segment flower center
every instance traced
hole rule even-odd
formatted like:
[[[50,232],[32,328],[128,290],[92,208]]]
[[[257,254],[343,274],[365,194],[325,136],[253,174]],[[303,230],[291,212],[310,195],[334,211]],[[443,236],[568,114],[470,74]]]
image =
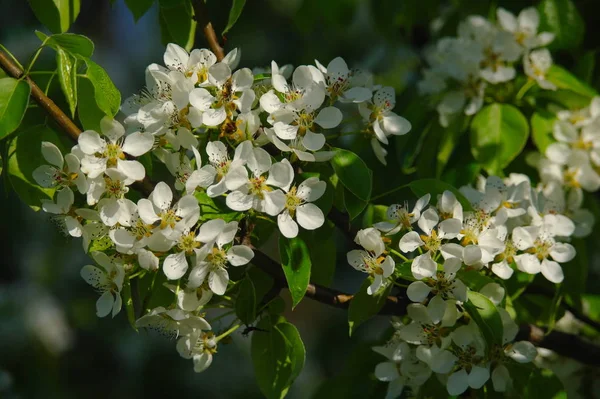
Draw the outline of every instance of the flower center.
[[[295,213],[297,207],[301,205],[304,201],[300,198],[297,195],[297,189],[294,185],[286,195],[286,200],[285,207],[289,212],[291,217],[293,217]]]
[[[181,220],[181,218],[177,215],[173,209],[170,209],[158,215],[161,219],[160,224],[160,229],[164,229],[168,226],[172,228],[174,228],[177,222]]]
[[[250,179],[250,190],[249,188],[250,193],[262,199],[264,198],[264,192],[266,191],[270,191],[270,189],[266,184],[266,178],[262,176],[258,176],[260,177],[255,177]]]
[[[192,254],[193,250],[200,247],[200,242],[196,240],[195,231],[190,231],[189,233],[185,234],[180,237],[178,242],[178,246],[181,250],[186,252],[188,254]]]
[[[432,230],[430,235],[421,235],[420,237],[425,244],[426,249],[433,253],[437,252],[441,244],[441,239],[437,234],[436,230]]]
[[[207,256],[206,260],[211,266],[213,270],[225,268],[227,263],[227,259],[225,251],[217,247],[213,247],[212,252]]]
[[[106,147],[105,151],[99,156],[103,158],[107,158],[107,167],[116,167],[118,159],[122,159],[121,160],[125,159],[125,155],[122,150],[120,144],[109,143]]]
[[[145,237],[150,237],[152,234],[152,230],[153,226],[148,224],[145,224],[142,219],[138,218],[135,224],[131,229],[132,232],[138,241]]]
[[[105,175],[104,177],[105,183],[105,190],[108,196],[114,198],[121,199],[129,190],[127,186],[121,181],[117,179],[115,180],[111,179],[110,177]]]

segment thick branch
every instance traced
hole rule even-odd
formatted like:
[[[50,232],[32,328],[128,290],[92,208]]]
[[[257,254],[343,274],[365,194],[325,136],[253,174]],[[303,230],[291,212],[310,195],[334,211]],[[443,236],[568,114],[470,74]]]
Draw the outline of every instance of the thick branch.
[[[208,15],[208,11],[204,0],[193,0],[194,18],[198,23],[202,29],[205,36],[212,51],[216,56],[218,61],[220,61],[225,57],[225,53],[223,48],[220,44],[216,33],[213,27]]]
[[[74,140],[76,141],[81,131],[65,113],[48,97],[44,93],[28,75],[23,78],[31,87],[31,95],[34,99],[53,119],[61,128],[65,132]],[[22,77],[23,73],[20,67],[13,62],[10,57],[0,50],[0,65],[7,73],[11,77],[18,79]]]

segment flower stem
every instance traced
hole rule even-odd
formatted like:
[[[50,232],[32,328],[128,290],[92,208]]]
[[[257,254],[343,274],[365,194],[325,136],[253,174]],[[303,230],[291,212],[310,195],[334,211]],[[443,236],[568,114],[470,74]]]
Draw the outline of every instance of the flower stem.
[[[395,192],[407,187],[407,185],[401,185],[403,186],[398,186],[392,189],[380,194],[371,197],[370,202],[384,197]]]
[[[218,342],[224,338],[232,333],[240,327],[241,327],[241,324],[237,324],[230,328],[226,331],[215,338],[216,342]]]
[[[534,86],[536,82],[533,79],[529,78],[527,82],[521,87],[515,98],[517,101],[522,99],[522,98],[530,88]]]
[[[399,252],[395,250],[390,248],[389,251],[391,253],[397,256],[403,260],[403,261],[407,262],[410,260],[405,256],[403,255]]]

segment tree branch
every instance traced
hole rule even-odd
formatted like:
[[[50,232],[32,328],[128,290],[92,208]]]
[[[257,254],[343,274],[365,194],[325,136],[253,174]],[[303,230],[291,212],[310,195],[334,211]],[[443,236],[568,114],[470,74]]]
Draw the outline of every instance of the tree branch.
[[[208,11],[204,0],[194,0],[193,3],[194,14],[194,18],[202,28],[210,48],[215,55],[218,61],[220,61],[225,57],[225,53],[223,48],[220,44],[216,33],[209,18]]]
[[[13,62],[1,49],[0,51],[0,66],[6,71],[8,75],[16,79],[20,79],[22,78],[31,86],[31,96],[53,119],[61,128],[66,133],[74,140],[76,141],[81,132],[78,126],[47,96],[45,94],[29,76],[23,76],[23,72],[20,67]]]

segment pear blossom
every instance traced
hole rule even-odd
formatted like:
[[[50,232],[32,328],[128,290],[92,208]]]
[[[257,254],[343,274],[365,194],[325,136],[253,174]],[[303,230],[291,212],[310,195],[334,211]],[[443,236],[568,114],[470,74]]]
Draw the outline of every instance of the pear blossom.
[[[195,84],[204,84],[208,79],[208,69],[217,62],[217,58],[210,50],[204,49],[195,49],[188,53],[185,49],[174,43],[169,43],[164,54],[164,62],[167,68],[171,70],[180,72]]]
[[[444,350],[450,345],[449,329],[445,328],[454,326],[459,316],[455,302],[451,300],[446,301],[440,296],[434,296],[426,306],[420,303],[408,305],[407,310],[408,315],[412,320],[412,322],[399,330],[398,336],[403,340],[411,344],[420,345],[417,355],[421,360],[429,364],[435,372],[446,373],[455,361],[455,357],[450,352],[442,353],[438,352],[436,358],[428,359],[431,354],[426,348],[433,347]],[[436,364],[432,364],[430,360],[433,360]]]
[[[294,186],[285,192],[286,198],[284,210],[278,215],[277,220],[278,226],[282,234],[288,238],[293,238],[297,236],[298,232],[298,224],[307,230],[314,230],[320,227],[324,224],[325,220],[323,213],[319,207],[312,203],[320,198],[325,192],[327,186],[325,182],[315,177],[310,177],[302,182],[298,187]]]
[[[523,56],[523,65],[525,74],[536,81],[541,88],[548,90],[555,90],[557,89],[556,85],[547,80],[547,74],[553,63],[550,52],[547,49],[543,48],[541,49],[533,50]]]
[[[510,12],[501,7],[497,9],[497,19],[502,29],[513,34],[517,43],[526,49],[546,46],[554,40],[554,34],[547,32],[538,33],[539,23],[539,15],[537,10],[533,7],[529,7],[522,10],[517,17]]]
[[[542,272],[545,278],[554,283],[559,283],[563,281],[564,275],[560,263],[570,262],[575,255],[575,250],[571,244],[556,242],[554,238],[548,231],[537,226],[527,226],[525,227],[518,227],[513,230],[513,239],[518,249],[527,252],[515,256],[515,260],[518,268],[522,271],[531,274],[535,274]]]
[[[90,285],[96,289],[101,295],[96,303],[97,317],[104,317],[111,313],[113,317],[120,312],[122,305],[122,300],[120,294],[125,276],[125,273],[122,265],[114,262],[103,252],[92,252],[92,257],[101,268],[91,265],[87,265],[82,268],[81,273],[82,278]]]
[[[86,129],[78,138],[79,147],[85,155],[81,160],[81,170],[92,179],[100,176],[109,168],[115,168],[132,180],[143,180],[145,176],[144,166],[136,160],[126,160],[125,154],[140,156],[151,150],[155,140],[152,135],[148,133],[135,132],[124,137],[125,131],[120,123],[105,116],[101,121],[101,128],[104,138],[94,131]]]
[[[42,208],[45,212],[53,214],[53,219],[59,227],[61,231],[64,231],[73,237],[80,237],[83,233],[83,228],[81,222],[83,215],[86,215],[86,209],[73,209],[74,199],[74,194],[67,186],[57,192],[56,198],[56,202],[48,200],[42,200]]]
[[[225,121],[236,110],[242,113],[249,112],[255,98],[255,92],[251,89],[253,82],[253,76],[251,70],[247,68],[240,69],[232,74],[230,66],[225,63],[221,62],[213,65],[208,69],[208,84],[206,87],[194,88],[189,94],[189,103],[200,112],[201,118],[196,121],[192,121],[192,125],[196,127],[203,125],[211,127],[219,125]],[[215,90],[214,94],[209,91],[209,89]]]
[[[221,219],[214,219],[202,224],[196,232],[188,227],[196,223],[190,223],[179,235],[175,240],[177,252],[166,257],[163,263],[163,271],[169,280],[177,280],[184,276],[188,269],[189,265],[187,257],[195,254],[197,259],[203,255],[202,244],[211,242],[219,236],[223,236],[223,230],[226,226],[225,222]],[[237,222],[231,222],[236,225],[229,225],[227,237],[233,238],[237,229]]]
[[[172,204],[173,198],[173,194],[169,186],[163,182],[159,182],[147,199],[143,198],[138,201],[138,208],[139,216],[143,222],[154,227],[152,236],[148,240],[148,245],[150,249],[161,251],[165,251],[171,248],[175,244],[174,240],[186,230],[191,228],[195,224],[199,217],[199,207],[197,201],[194,196],[190,195],[183,196],[175,205]]]
[[[138,328],[142,328],[156,332],[168,338],[176,338],[188,335],[197,330],[210,330],[211,328],[208,322],[203,318],[192,313],[179,309],[167,309],[163,307],[157,307],[138,319],[135,324]]]
[[[467,301],[467,288],[461,280],[455,277],[462,264],[461,260],[457,258],[449,258],[444,261],[443,270],[436,272],[431,278],[416,281],[411,283],[407,289],[407,295],[412,302],[421,302],[425,300],[430,293],[441,296],[444,299],[454,298],[458,301],[463,302]]]
[[[484,353],[485,345],[477,327],[472,321],[470,324],[459,327],[451,333],[453,343],[456,345],[456,355],[459,360],[457,369],[450,374],[446,384],[447,390],[450,395],[460,395],[470,387],[474,389],[479,389],[487,382],[490,377],[490,365],[484,361]]]
[[[207,280],[211,291],[217,295],[222,295],[225,293],[229,279],[229,275],[226,268],[228,264],[235,267],[244,265],[250,262],[254,256],[253,252],[248,246],[242,245],[231,245],[237,232],[238,222],[230,222],[222,226],[214,240],[206,244],[196,252],[196,265],[190,273],[188,284],[188,288],[195,288],[199,287]]]
[[[373,350],[387,358],[387,360],[378,364],[375,369],[374,374],[377,379],[384,382],[389,382],[386,398],[395,398],[401,395],[405,386],[409,386],[414,389],[420,387],[428,380],[432,373],[428,365],[421,361],[416,357],[414,349],[404,342],[396,343],[392,340],[388,345],[379,347],[373,347]]]
[[[282,152],[292,152],[300,161],[307,162],[324,162],[328,161],[335,156],[335,152],[331,151],[315,151],[309,152],[306,147],[302,144],[303,138],[299,136],[287,142],[282,141],[275,133],[275,131],[271,128],[264,128],[263,130],[268,139]]]
[[[33,173],[34,180],[41,186],[45,188],[59,187],[70,187],[75,186],[81,194],[87,193],[88,185],[86,177],[81,171],[79,158],[75,155],[71,153],[63,156],[57,146],[50,142],[43,141],[41,145],[41,151],[44,158],[50,165],[42,165],[35,169]]]
[[[215,197],[223,194],[227,191],[226,180],[227,176],[230,171],[244,166],[252,151],[252,143],[248,140],[242,142],[236,147],[233,159],[230,159],[225,144],[219,141],[212,141],[207,143],[206,150],[208,157],[209,163],[191,174],[188,180],[190,183],[185,185],[191,187],[196,185],[207,189],[207,193],[209,197]]]
[[[356,242],[364,248],[364,250],[353,250],[347,253],[347,260],[350,265],[357,270],[368,274],[373,278],[373,282],[367,289],[367,294],[372,295],[387,283],[383,280],[391,276],[394,271],[395,263],[391,256],[384,256],[385,245],[379,232],[373,228],[359,231],[355,239]]]
[[[364,102],[359,105],[359,112],[363,118],[373,130],[377,139],[384,144],[388,144],[387,136],[394,135],[403,135],[407,133],[411,130],[411,125],[409,121],[391,111],[395,106],[396,102],[394,89],[391,87],[383,87],[375,92],[372,99],[372,103],[368,102]]]
[[[444,220],[439,223],[439,215],[434,209],[430,208],[422,213],[418,221],[418,225],[424,234],[420,235],[415,231],[411,231],[406,234],[400,239],[399,246],[400,250],[405,253],[412,252],[418,248],[423,247],[428,251],[416,257],[411,264],[411,269],[413,274],[416,279],[422,279],[427,277],[431,277],[435,274],[437,267],[433,257],[440,250],[445,249],[442,240],[455,238],[460,233],[462,224],[460,220],[452,218]]]
[[[234,211],[245,211],[252,208],[272,216],[278,215],[285,208],[286,197],[282,189],[272,189],[275,187],[287,190],[293,180],[294,172],[290,163],[285,158],[280,162],[272,163],[270,155],[261,148],[253,148],[246,161],[246,166],[240,165],[230,169],[225,183],[228,190],[232,190],[226,198],[226,205]],[[250,168],[252,175],[247,174]]]
[[[394,235],[403,229],[410,230],[412,229],[412,225],[419,220],[422,211],[428,204],[431,198],[430,194],[426,194],[417,200],[417,201],[411,212],[409,212],[407,204],[403,205],[398,204],[390,205],[387,210],[386,214],[388,221],[375,223],[374,227],[388,235]]]
[[[204,331],[200,329],[196,329],[188,334],[181,337],[178,341],[176,347],[180,356],[186,359],[193,359],[194,367],[194,372],[199,373],[206,369],[211,365],[213,358],[213,354],[217,352],[217,344],[218,342],[213,332],[209,331]]]
[[[327,94],[331,99],[331,101],[340,100],[340,102],[345,102],[360,103],[369,100],[372,94],[370,89],[366,87],[362,87],[354,84],[353,80],[354,72],[349,69],[346,62],[340,57],[336,57],[326,67],[315,60],[318,69],[323,75],[317,75],[317,82],[324,86]]]

